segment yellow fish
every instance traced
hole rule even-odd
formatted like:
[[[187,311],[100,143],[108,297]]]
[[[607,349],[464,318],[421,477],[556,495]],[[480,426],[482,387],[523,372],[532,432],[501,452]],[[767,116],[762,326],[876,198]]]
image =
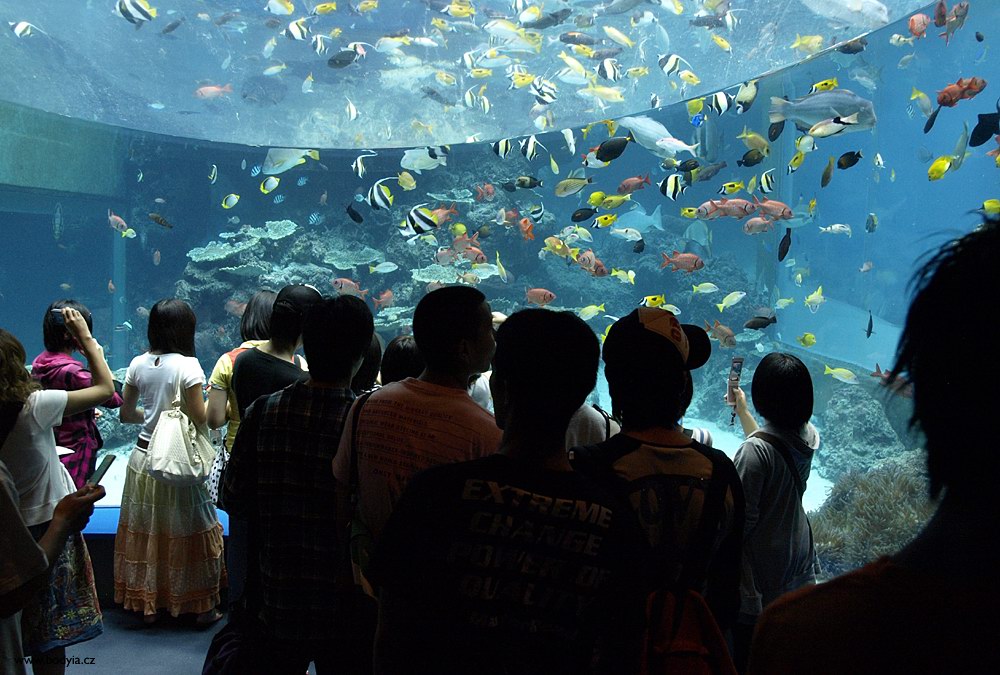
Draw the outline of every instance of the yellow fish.
[[[504,284],[508,283],[508,278],[506,270],[502,264],[500,258],[499,252],[497,249],[496,256],[496,263],[499,277]]]
[[[680,210],[680,215],[683,217],[693,219],[697,218],[697,214],[698,210],[697,207],[682,207]]]
[[[432,26],[436,28],[440,31],[445,32],[452,30],[450,24],[446,20],[436,17],[431,19]]]
[[[797,342],[804,347],[809,348],[816,344],[816,338],[814,334],[806,332],[800,336],[796,338]]]
[[[686,105],[688,114],[691,118],[701,112],[704,108],[705,97],[689,100]]]
[[[678,77],[687,83],[693,86],[697,86],[702,81],[690,70],[685,69],[678,73]]]
[[[603,29],[608,38],[614,42],[624,47],[628,47],[630,48],[634,46],[634,41],[617,29],[610,26],[603,26]]]
[[[813,84],[810,90],[809,94],[813,94],[819,92],[828,91],[839,88],[839,83],[838,78],[834,77]]]
[[[625,71],[626,76],[634,79],[645,76],[649,74],[649,68],[644,66],[637,67],[633,67],[629,68]]]
[[[631,199],[631,195],[606,195],[598,207],[600,208],[608,210],[618,208]]]
[[[239,201],[241,197],[237,194],[231,193],[224,198],[222,202],[222,207],[225,209],[230,209],[234,207]]]
[[[684,12],[684,7],[681,0],[672,0],[672,8],[675,15],[680,15]]]
[[[828,374],[840,381],[849,384],[858,384],[858,379],[856,374],[845,368],[832,368],[825,364],[824,376]]]
[[[595,208],[600,206],[603,201],[607,195],[601,191],[594,191],[588,198],[588,203]]]
[[[440,71],[436,71],[435,76],[438,82],[444,86],[455,86],[457,82],[456,77],[444,71],[438,70]]]
[[[535,76],[529,73],[520,73],[516,72],[511,74],[512,87],[520,89],[530,85],[535,80]]]
[[[358,5],[357,10],[362,13],[371,12],[378,8],[379,3],[378,0],[362,0],[362,2]]]
[[[442,11],[446,12],[451,16],[457,18],[468,18],[475,15],[475,10],[470,3],[456,1],[445,7]]]
[[[736,137],[742,140],[748,149],[755,149],[759,151],[765,156],[769,156],[771,150],[768,140],[758,133],[750,130],[745,125],[743,132]]]
[[[792,174],[800,168],[805,158],[805,154],[800,150],[798,150],[789,161],[787,171],[788,174]]]
[[[735,182],[728,182],[722,185],[718,192],[720,194],[729,195],[734,194],[745,188],[745,185],[743,181],[739,181]]]
[[[931,181],[936,181],[941,179],[952,167],[954,160],[952,156],[945,155],[937,158],[931,165],[928,170],[928,179]]]
[[[784,309],[794,304],[794,298],[780,298],[775,303],[775,308],[781,310],[779,309]]]
[[[812,35],[802,36],[797,34],[796,39],[793,43],[790,48],[795,49],[810,55],[819,52],[823,46],[823,37],[819,35]]]
[[[453,236],[458,237],[467,234],[467,227],[462,223],[455,223],[450,226],[449,230]]]
[[[592,228],[606,228],[611,226],[617,220],[618,216],[615,214],[605,214],[595,218]]]
[[[415,178],[408,171],[404,171],[398,174],[398,185],[405,191],[415,190],[416,184]]]
[[[817,202],[816,198],[812,198],[808,205],[808,213],[811,217],[815,213]]]
[[[277,188],[280,182],[280,178],[276,176],[269,176],[261,182],[260,186],[260,190],[264,195],[268,194],[272,191]]]
[[[663,294],[655,295],[646,296],[640,301],[639,306],[654,308],[664,305],[666,301],[664,293]]]
[[[473,78],[480,79],[486,78],[492,76],[493,72],[492,69],[486,68],[474,68],[470,70],[470,74]]]
[[[730,43],[724,38],[716,34],[713,34],[712,37],[713,42],[721,49],[726,52],[732,54],[732,49]]]
[[[603,303],[599,305],[590,305],[583,308],[578,312],[578,316],[584,321],[588,321],[605,311],[605,304]]]
[[[819,286],[816,291],[811,294],[805,299],[804,304],[809,308],[812,313],[816,313],[821,305],[826,301],[826,299],[823,294],[822,286]]]
[[[336,11],[337,7],[336,2],[323,2],[325,3],[320,3],[314,6],[311,13],[315,15],[324,15]]]
[[[617,88],[589,84],[585,89],[579,90],[580,93],[598,98],[606,102],[624,102],[624,98],[621,89]]]
[[[611,276],[616,278],[623,283],[629,283],[633,285],[635,284],[635,272],[632,270],[624,270],[613,268],[611,274]]]

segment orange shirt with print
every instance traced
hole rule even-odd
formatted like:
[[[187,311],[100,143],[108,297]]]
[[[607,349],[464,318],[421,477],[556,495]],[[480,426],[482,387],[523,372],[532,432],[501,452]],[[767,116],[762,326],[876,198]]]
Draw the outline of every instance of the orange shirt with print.
[[[360,517],[369,529],[373,538],[377,539],[408,482],[416,473],[436,465],[472,460],[492,454],[499,446],[502,436],[494,417],[473,401],[465,391],[408,378],[375,391],[364,404],[358,421],[357,444]],[[334,476],[344,485],[350,484],[350,460],[354,413],[353,408],[344,429],[333,465]]]

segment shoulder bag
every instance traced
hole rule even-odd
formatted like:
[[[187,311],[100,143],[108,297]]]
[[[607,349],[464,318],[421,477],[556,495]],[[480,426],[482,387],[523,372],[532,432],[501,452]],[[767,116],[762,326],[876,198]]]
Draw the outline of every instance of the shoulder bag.
[[[174,398],[171,408],[161,412],[149,442],[146,467],[147,473],[155,479],[176,486],[191,486],[203,483],[207,480],[215,458],[215,450],[210,440],[182,410],[181,374],[178,372]]]

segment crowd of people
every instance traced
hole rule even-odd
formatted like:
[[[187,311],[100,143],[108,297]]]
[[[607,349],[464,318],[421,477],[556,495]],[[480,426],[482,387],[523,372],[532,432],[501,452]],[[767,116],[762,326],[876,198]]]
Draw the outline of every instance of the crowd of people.
[[[754,370],[749,396],[736,388],[733,403],[746,438],[732,461],[700,430],[682,425],[695,388],[690,373],[708,363],[712,347],[705,331],[659,309],[641,307],[613,324],[602,346],[591,329],[572,313],[529,308],[504,317],[474,287],[454,286],[429,292],[415,308],[411,332],[381,345],[368,304],[353,295],[326,297],[306,284],[254,294],[241,320],[241,345],[220,356],[207,382],[194,350],[196,314],[182,299],[162,299],[149,311],[148,351],[133,359],[121,384],[112,377],[85,306],[68,299],[51,304],[42,320],[45,349],[31,365],[18,338],[0,328],[0,649],[2,672],[23,673],[26,654],[35,673],[64,672],[65,648],[98,637],[104,629],[88,550],[81,532],[105,490],[88,482],[102,444],[94,408],[118,409],[119,421],[139,427],[129,458],[114,549],[114,600],[149,624],[168,614],[207,628],[229,613],[205,660],[205,673],[302,673],[312,662],[319,673],[651,673],[690,672],[739,673],[993,671],[999,661],[997,503],[991,495],[999,461],[987,435],[957,434],[987,420],[999,368],[988,355],[970,289],[998,288],[1000,228],[991,222],[942,248],[920,271],[891,377],[907,377],[914,387],[914,422],[924,434],[931,496],[939,502],[935,517],[904,550],[818,586],[816,544],[801,500],[821,438],[813,424],[813,386],[807,365],[791,353],[769,353]],[[201,433],[228,427],[209,481],[188,486],[165,482],[144,469],[157,421],[176,401]],[[588,404],[602,360],[612,403],[610,414]],[[230,515],[226,542],[217,509]]]

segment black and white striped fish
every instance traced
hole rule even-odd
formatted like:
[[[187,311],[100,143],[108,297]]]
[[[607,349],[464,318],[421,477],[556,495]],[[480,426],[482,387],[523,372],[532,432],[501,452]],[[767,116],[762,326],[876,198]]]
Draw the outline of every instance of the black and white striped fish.
[[[600,62],[600,63],[595,69],[596,73],[605,80],[615,81],[616,82],[620,80],[622,76],[622,72],[621,68],[618,64],[616,59],[608,58]]]
[[[555,85],[541,77],[536,77],[530,86],[530,91],[537,102],[542,105],[548,105],[554,102],[557,98],[557,91]]]
[[[491,144],[492,151],[502,159],[506,159],[512,149],[512,142],[508,139],[501,139]]]
[[[709,99],[707,104],[710,109],[720,115],[725,114],[732,106],[733,100],[731,96],[724,91],[720,91],[712,95]]]
[[[305,17],[297,20],[290,22],[287,27],[283,32],[283,34],[290,39],[298,41],[308,40],[311,32]]]
[[[377,156],[377,153],[371,152],[372,153],[359,155],[351,164],[352,169],[359,178],[363,178],[367,170],[364,163],[364,158]]]
[[[157,15],[157,10],[151,7],[146,0],[118,0],[115,8],[117,14],[134,25],[138,28],[145,22],[153,20]]]
[[[662,194],[673,201],[676,201],[677,197],[685,192],[688,186],[683,182],[681,174],[673,174],[660,181],[659,188]]]
[[[412,208],[408,213],[404,224],[400,226],[401,233],[405,236],[415,236],[427,233],[439,227],[432,213],[426,208],[427,204],[423,203]]]
[[[520,151],[523,156],[530,161],[534,159],[538,156],[538,148],[546,149],[542,144],[538,142],[536,136],[532,135],[520,141]]]
[[[20,21],[18,22],[8,22],[9,26],[16,37],[21,38],[32,36],[34,31],[40,32],[41,34],[42,31],[32,24],[25,21]]]
[[[322,35],[317,34],[311,38],[311,45],[313,50],[316,54],[321,56],[326,54],[329,50],[328,42],[332,41],[332,38]]]
[[[763,173],[760,178],[760,189],[762,193],[769,194],[775,190],[775,179],[773,175],[774,169],[772,168]]]
[[[660,68],[666,75],[670,75],[676,73],[680,70],[681,63],[690,66],[689,63],[677,54],[668,54],[658,56],[658,64]]]
[[[381,179],[372,185],[367,194],[366,201],[373,210],[388,209],[392,204],[394,198],[389,188],[383,184],[384,182],[397,177],[394,176]]]

